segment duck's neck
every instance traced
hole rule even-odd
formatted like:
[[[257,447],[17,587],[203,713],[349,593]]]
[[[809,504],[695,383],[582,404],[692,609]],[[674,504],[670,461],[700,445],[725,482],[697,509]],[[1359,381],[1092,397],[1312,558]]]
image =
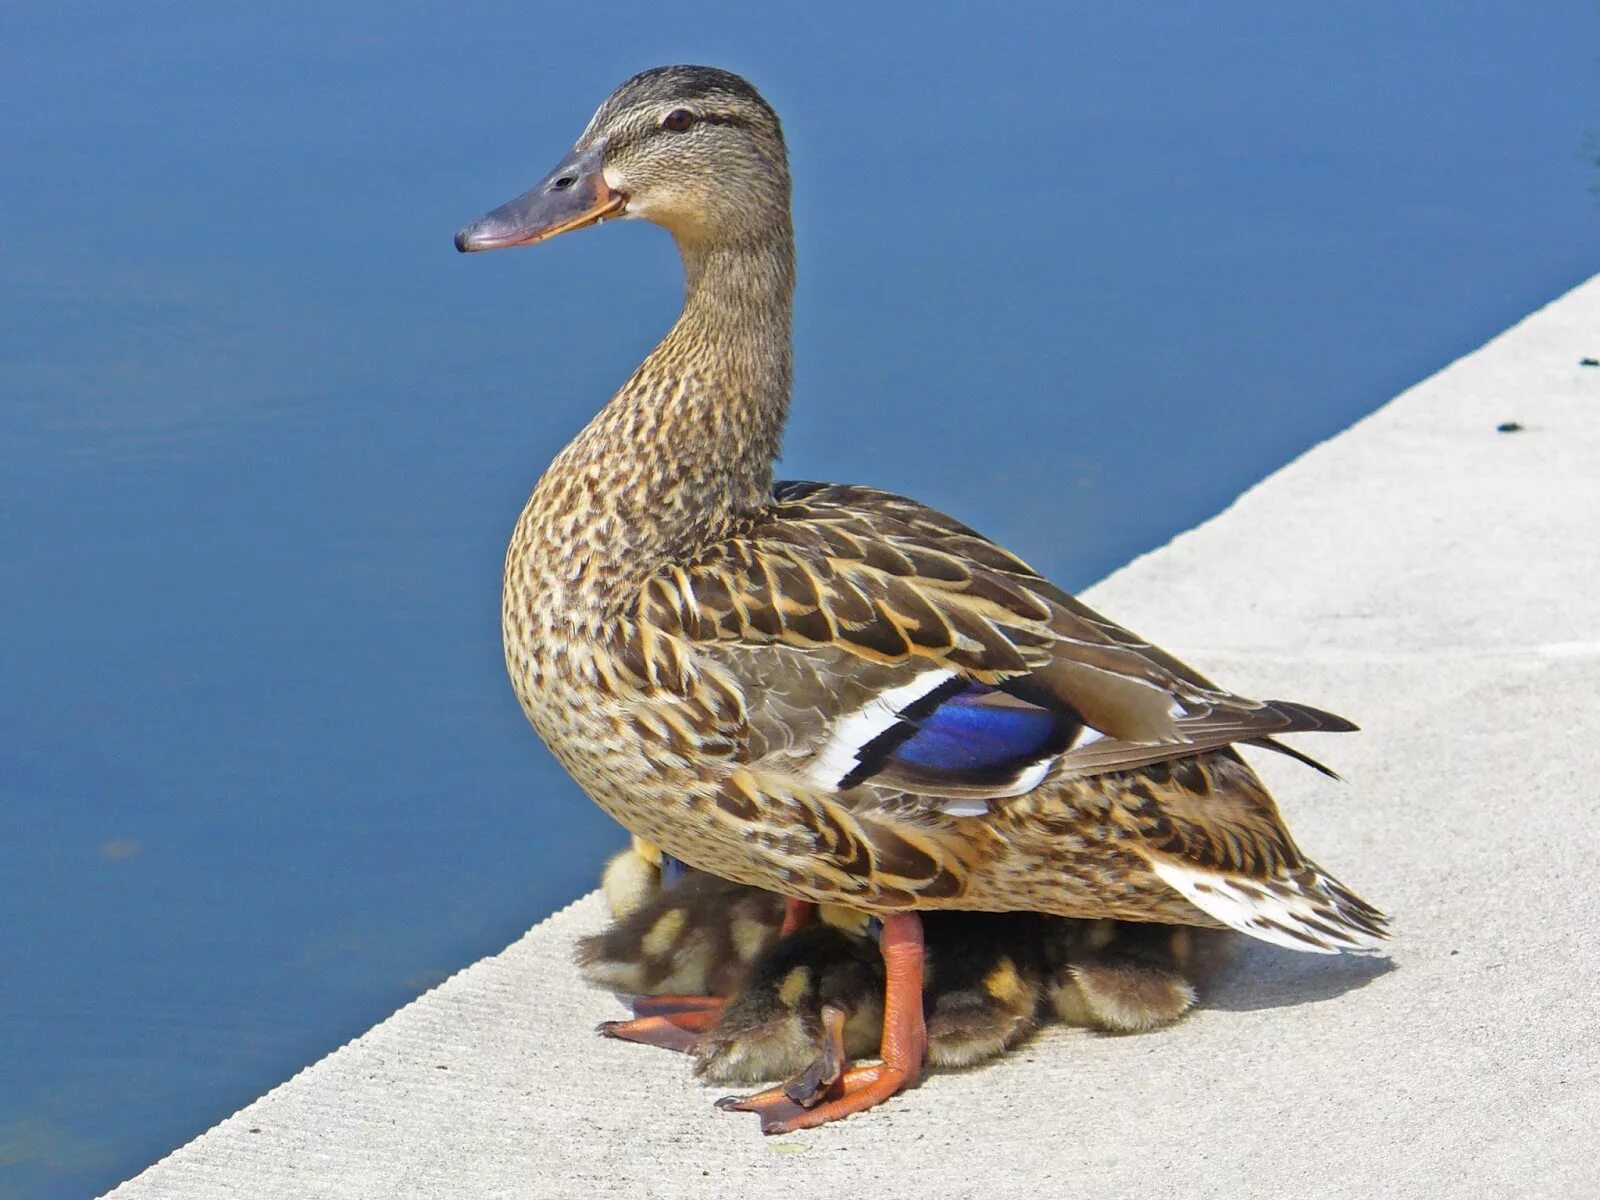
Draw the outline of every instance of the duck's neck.
[[[791,387],[791,322],[794,267],[792,231],[786,214],[756,238],[707,246],[679,239],[687,277],[687,299],[677,323],[615,397],[557,457],[534,493],[524,514],[524,531],[541,544],[535,552],[567,561],[544,567],[583,587],[589,601],[607,604],[629,594],[655,570],[694,551],[771,502],[772,467],[777,456]]]
[[[681,243],[687,279],[685,308],[677,323],[639,370],[634,382],[645,379],[672,400],[654,405],[630,385],[612,402],[656,407],[662,430],[673,443],[684,492],[691,477],[699,484],[685,499],[698,508],[700,518],[734,516],[761,508],[770,502],[773,463],[777,459],[791,390],[794,263],[792,236],[787,220],[756,242],[702,247]]]

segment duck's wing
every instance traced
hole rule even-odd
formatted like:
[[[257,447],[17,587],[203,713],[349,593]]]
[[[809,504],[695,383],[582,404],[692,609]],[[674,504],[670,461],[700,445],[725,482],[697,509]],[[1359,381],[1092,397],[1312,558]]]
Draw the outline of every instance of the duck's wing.
[[[1068,596],[1017,558],[957,521],[908,499],[861,486],[780,483],[764,517],[651,580],[642,593],[635,623],[694,643],[697,657],[726,671],[746,703],[746,760],[782,765],[825,792],[847,792],[861,784],[943,800],[945,812],[981,811],[984,801],[1028,792],[1052,772],[1089,775],[1128,770],[1288,732],[1354,729],[1344,719],[1298,703],[1250,700],[1216,687],[1197,672]]]

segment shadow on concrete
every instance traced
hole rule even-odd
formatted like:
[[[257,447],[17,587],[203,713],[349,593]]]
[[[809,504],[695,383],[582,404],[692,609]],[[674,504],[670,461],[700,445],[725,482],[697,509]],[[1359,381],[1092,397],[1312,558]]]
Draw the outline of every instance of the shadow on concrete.
[[[1202,992],[1201,1007],[1217,1010],[1243,1012],[1313,1003],[1334,998],[1358,989],[1398,969],[1396,964],[1387,957],[1346,955],[1336,956],[1304,954],[1252,941],[1238,947],[1228,963]]]

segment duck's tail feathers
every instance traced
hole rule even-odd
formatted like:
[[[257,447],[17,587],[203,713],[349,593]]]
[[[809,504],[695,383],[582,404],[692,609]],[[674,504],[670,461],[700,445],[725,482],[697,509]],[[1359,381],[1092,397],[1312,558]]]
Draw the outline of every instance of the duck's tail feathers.
[[[1151,865],[1158,876],[1201,910],[1231,928],[1267,942],[1297,950],[1318,953],[1369,953],[1381,949],[1381,943],[1389,936],[1388,917],[1309,861],[1293,872],[1276,878],[1257,878],[1199,868],[1170,859],[1154,859]]]
[[[1338,782],[1343,782],[1343,777],[1336,771],[1308,754],[1273,737],[1264,737],[1250,740],[1245,744],[1267,749],[1291,758]]]

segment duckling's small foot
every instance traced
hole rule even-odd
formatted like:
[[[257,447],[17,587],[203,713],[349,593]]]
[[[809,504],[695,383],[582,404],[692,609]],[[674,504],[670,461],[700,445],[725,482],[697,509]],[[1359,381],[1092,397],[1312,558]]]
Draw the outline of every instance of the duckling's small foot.
[[[636,996],[633,1001],[634,1019],[602,1022],[597,1028],[601,1035],[685,1053],[693,1052],[703,1032],[715,1022],[725,1003],[721,997],[684,995]]]
[[[848,1059],[844,1043],[847,1014],[843,1009],[828,1003],[821,1010],[821,1036],[818,1056],[805,1070],[784,1084],[782,1090],[801,1108],[810,1108],[820,1103],[843,1076]]]

